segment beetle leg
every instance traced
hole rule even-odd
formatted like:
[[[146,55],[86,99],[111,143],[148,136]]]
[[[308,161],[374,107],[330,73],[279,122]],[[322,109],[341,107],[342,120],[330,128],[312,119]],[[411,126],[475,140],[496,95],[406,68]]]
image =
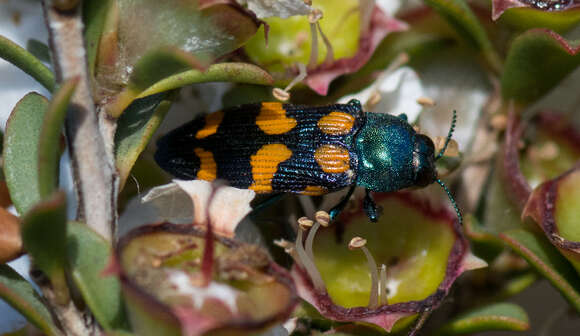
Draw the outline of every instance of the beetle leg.
[[[344,198],[336,205],[329,211],[330,216],[331,220],[334,220],[342,211],[345,207],[347,203],[352,195],[354,191],[356,186],[351,186]]]
[[[361,110],[362,108],[362,106],[359,100],[357,99],[351,99],[347,104],[354,106],[357,110]]]
[[[363,203],[363,207],[365,212],[369,218],[372,222],[377,222],[378,218],[380,214],[380,210],[377,206],[371,194],[369,189],[365,189],[366,194]]]
[[[269,206],[272,205],[278,201],[284,196],[287,194],[281,193],[277,193],[269,196],[264,200],[255,205],[252,210],[250,214],[251,217],[253,218],[263,210]]]

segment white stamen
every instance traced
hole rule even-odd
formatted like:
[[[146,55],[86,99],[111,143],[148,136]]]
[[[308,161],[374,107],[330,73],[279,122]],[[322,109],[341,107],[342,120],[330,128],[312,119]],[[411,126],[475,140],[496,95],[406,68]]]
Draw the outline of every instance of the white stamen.
[[[306,78],[307,74],[307,70],[305,65],[301,63],[297,63],[297,66],[299,70],[299,74],[288,84],[284,90],[285,91],[287,92],[297,84],[301,82]]]
[[[334,60],[334,55],[333,48],[329,40],[323,32],[321,28],[321,26],[319,22],[317,22],[316,25],[325,45],[326,49],[326,54],[324,62],[325,64],[330,63]]]
[[[306,253],[307,253],[311,260],[314,260],[313,248],[313,244],[314,238],[320,226],[328,227],[330,220],[330,216],[327,212],[323,211],[319,211],[315,213],[315,217],[316,221],[310,230],[306,239],[305,246]]]
[[[300,221],[301,219],[303,223],[307,222],[302,217],[299,222],[300,227],[298,230],[295,246],[296,251],[301,262],[309,276],[316,290],[321,291],[326,291],[324,283],[320,274],[315,264],[313,259],[311,259],[305,250],[303,244],[303,230],[304,225],[300,225]]]
[[[380,272],[379,293],[379,304],[382,305],[387,305],[388,303],[388,297],[387,278],[386,265],[382,263]]]
[[[316,222],[312,227],[309,232],[306,239],[305,244],[305,249],[308,256],[311,260],[314,260],[313,249],[313,241],[316,234],[321,225],[319,222]]]
[[[365,246],[366,244],[366,239],[359,237],[353,237],[348,246],[351,250],[357,249],[361,249],[365,255],[367,259],[367,263],[371,274],[371,287],[368,308],[374,308],[378,307],[379,301],[379,276],[377,266],[375,261],[373,257]]]
[[[311,69],[315,67],[317,63],[318,55],[318,36],[317,32],[316,23],[310,23],[311,39],[311,51],[308,66]]]

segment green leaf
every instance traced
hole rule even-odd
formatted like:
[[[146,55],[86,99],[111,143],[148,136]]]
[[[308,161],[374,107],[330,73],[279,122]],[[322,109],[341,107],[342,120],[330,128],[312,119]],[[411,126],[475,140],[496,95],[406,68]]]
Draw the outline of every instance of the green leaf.
[[[266,85],[272,85],[274,81],[270,74],[259,67],[252,64],[244,63],[220,63],[212,65],[204,72],[197,70],[191,70],[176,74],[156,83],[139,94],[138,98],[165,91],[185,86],[191,84],[205,82],[227,82]]]
[[[513,99],[520,103],[529,103],[538,99],[551,89],[580,64],[580,56],[576,43],[569,42],[556,33],[546,29],[535,29],[526,32],[517,37],[512,44],[508,53],[501,79],[502,94],[505,100]]]
[[[128,89],[135,91],[142,92],[149,87],[162,80],[174,74],[182,72],[191,68],[202,70],[206,68],[205,62],[198,59],[192,55],[186,52],[176,48],[170,48],[166,47],[148,53],[139,60],[131,74],[128,85]]]
[[[525,273],[517,275],[504,281],[503,287],[497,293],[494,297],[497,298],[508,298],[517,294],[521,292],[537,281],[539,279],[539,275],[535,271],[530,271]]]
[[[22,277],[8,265],[4,264],[0,266],[0,298],[8,303],[12,307],[20,313],[31,323],[48,335],[62,335],[54,323],[50,312],[39,295],[28,281]]]
[[[87,61],[91,75],[93,75],[101,38],[103,32],[103,28],[107,19],[111,6],[112,0],[102,0],[98,1],[83,1],[83,20],[85,27],[84,32],[85,42],[87,53]]]
[[[437,335],[456,335],[469,334],[487,331],[523,331],[529,329],[529,320],[525,311],[518,305],[510,303],[496,303],[477,308],[450,321],[440,329]]]
[[[38,184],[40,195],[43,199],[55,192],[58,187],[59,164],[60,158],[60,142],[64,121],[69,103],[78,83],[78,78],[71,78],[63,84],[53,96],[44,117],[38,145]]]
[[[179,0],[166,0],[162,1],[154,0],[117,0],[119,17],[118,24],[118,42],[129,66],[134,66],[139,59],[151,51],[165,47],[173,47],[186,51],[199,58],[213,60],[242,46],[249,38],[255,34],[260,23],[253,15],[240,6],[233,5],[216,2],[209,6],[197,6],[197,3],[186,2]]]
[[[164,78],[191,68],[204,68],[219,57],[238,49],[255,33],[261,22],[243,7],[228,3],[197,4],[175,0],[160,1],[156,0],[120,0],[113,2],[115,6],[110,9],[104,27],[104,32],[100,41],[98,60],[95,75],[98,84],[108,95],[102,99],[114,105],[106,108],[110,115],[117,117],[143,90]]]
[[[470,44],[476,49],[481,51],[488,64],[494,71],[499,73],[502,67],[500,58],[499,58],[484,29],[473,12],[464,0],[425,0],[424,2],[436,11]]]
[[[119,117],[124,110],[144,91],[149,87],[166,78],[177,73],[180,73],[190,68],[204,69],[206,65],[191,54],[176,48],[170,47],[164,47],[152,51],[143,56],[137,63],[132,72],[127,86],[118,96],[115,102],[108,109],[109,114],[114,117]]]
[[[12,111],[7,123],[3,149],[4,171],[7,185],[14,205],[19,213],[24,214],[41,199],[38,182],[38,148],[41,126],[49,104],[46,98],[36,93],[29,93],[19,101]]]
[[[32,258],[36,266],[47,275],[50,280],[55,293],[56,299],[59,303],[64,304],[68,301],[69,295],[65,277],[66,259],[66,201],[64,192],[60,191],[50,196],[47,200],[39,203],[24,215],[22,219],[21,233],[24,248]]]
[[[580,278],[570,263],[561,255],[557,249],[548,242],[546,238],[538,234],[522,229],[517,229],[502,233],[500,236],[513,250],[527,260],[529,264],[533,267],[551,282],[562,294],[575,309],[580,312]]]
[[[484,230],[489,234],[497,236],[500,233],[509,230],[522,228],[523,224],[521,217],[521,210],[510,197],[511,196],[507,180],[498,167],[490,178],[489,185],[486,192],[485,204],[485,208],[483,216],[484,221],[484,225],[480,228]]]
[[[116,277],[103,275],[103,271],[109,263],[112,253],[110,244],[99,235],[82,223],[76,222],[69,222],[68,227],[66,247],[72,278],[92,313],[103,328],[107,331],[115,329],[128,329],[128,323],[125,313],[121,296],[120,283]]]
[[[130,83],[126,90],[121,93],[114,104],[109,109],[109,113],[114,116],[120,114],[134,99],[141,98],[154,94],[182,87],[189,84],[207,82],[227,82],[269,85],[273,83],[272,77],[266,72],[260,68],[254,65],[243,63],[225,63],[215,64],[211,66],[205,71],[195,70],[191,70],[175,73],[178,69],[182,69],[186,66],[183,57],[181,62],[176,58],[172,68],[173,70],[166,69],[155,76],[147,75],[147,71],[156,71],[155,69],[161,67],[159,63],[151,62],[147,60],[138,63],[147,67],[141,69],[142,75],[136,74],[134,83]],[[170,55],[165,52],[166,62],[170,63]],[[183,56],[184,52],[178,52]],[[130,81],[133,81],[133,75]]]
[[[272,93],[272,88],[267,86],[260,85],[246,84],[240,84],[234,86],[229,90],[222,95],[221,101],[223,108],[226,108],[244,104],[253,103],[260,101],[271,101],[274,99]]]
[[[553,11],[527,7],[519,7],[515,8],[509,8],[503,13],[499,19],[499,23],[503,24],[507,24],[519,30],[525,30],[535,28],[547,28],[555,31],[559,33],[564,33],[575,27],[580,21],[580,8],[573,8],[566,10],[561,10]]]
[[[0,35],[0,58],[4,59],[16,66],[35,79],[47,89],[50,91],[54,90],[55,84],[54,74],[38,59],[32,54],[25,49],[4,37]]]
[[[50,55],[50,51],[47,45],[44,43],[38,40],[34,39],[30,39],[27,41],[26,48],[27,50],[41,61],[48,63],[52,62],[51,61]]]
[[[146,146],[164,118],[171,105],[170,101],[164,100],[168,95],[164,93],[160,93],[136,100],[131,104],[118,120],[118,125],[115,137],[115,146],[116,166],[119,174],[120,184],[120,190],[122,190],[127,178],[137,159]]]

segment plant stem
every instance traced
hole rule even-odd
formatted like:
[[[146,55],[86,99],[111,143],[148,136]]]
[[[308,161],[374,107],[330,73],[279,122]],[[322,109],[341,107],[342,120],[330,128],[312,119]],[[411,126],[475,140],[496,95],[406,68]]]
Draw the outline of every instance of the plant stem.
[[[98,336],[103,335],[101,331],[93,320],[91,316],[79,310],[72,300],[63,303],[59,302],[57,295],[53,287],[46,276],[42,272],[33,269],[30,274],[32,279],[38,286],[50,308],[52,313],[56,320],[58,325],[63,333],[49,334],[52,336]]]
[[[83,222],[111,242],[116,224],[116,192],[118,184],[118,180],[115,173],[112,149],[114,130],[114,121],[105,122],[99,120],[91,92],[91,82],[87,65],[86,50],[84,46],[82,16],[80,3],[75,10],[61,11],[51,6],[51,0],[44,0],[43,4],[49,35],[49,41],[53,56],[57,82],[62,83],[70,78],[76,77],[80,79],[68,110],[65,124],[67,144],[70,152],[76,192],[78,200],[78,209],[77,218]]]

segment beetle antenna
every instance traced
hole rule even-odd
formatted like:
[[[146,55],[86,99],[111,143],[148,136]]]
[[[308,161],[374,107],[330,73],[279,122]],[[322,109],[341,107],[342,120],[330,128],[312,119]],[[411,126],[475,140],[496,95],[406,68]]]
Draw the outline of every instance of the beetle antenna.
[[[437,160],[443,156],[451,139],[453,133],[455,128],[456,122],[456,110],[453,110],[452,123],[445,142],[443,147],[436,157],[435,156],[435,160]]]
[[[436,182],[443,188],[451,202],[454,208],[459,220],[459,225],[462,225],[462,216],[457,205],[456,201],[455,201],[446,185],[440,179],[436,179]]]

